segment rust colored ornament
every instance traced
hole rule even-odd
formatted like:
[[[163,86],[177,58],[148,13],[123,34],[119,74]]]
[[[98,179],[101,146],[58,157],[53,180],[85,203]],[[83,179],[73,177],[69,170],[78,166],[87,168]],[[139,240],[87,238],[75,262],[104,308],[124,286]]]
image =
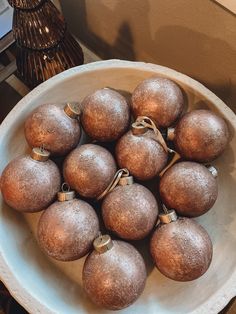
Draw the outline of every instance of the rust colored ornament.
[[[142,257],[136,249],[131,245],[122,241],[112,241],[109,235],[103,235],[94,240],[94,250],[86,259],[83,270],[83,286],[88,296],[96,305],[112,310],[118,310],[127,307],[136,301],[141,294],[144,288],[147,276],[144,261]]]
[[[21,212],[38,212],[48,207],[53,201],[58,191],[60,190],[61,178],[59,170],[54,162],[49,159],[49,152],[38,148],[34,148],[31,153],[31,155],[27,155],[21,156],[13,160],[7,165],[2,174],[0,183],[2,195],[6,203],[11,207]]]
[[[102,147],[98,145],[90,144],[85,144],[73,150],[67,157],[64,162],[63,169],[63,174],[66,182],[82,196],[90,198],[95,198],[99,196],[107,187],[113,178],[115,174],[116,170],[116,166],[115,161],[113,157],[109,151]]]
[[[184,103],[182,91],[177,84],[169,79],[160,77],[151,77],[141,82],[135,89],[132,95],[132,110],[134,114],[135,118],[139,116],[146,116],[150,118],[155,122],[158,127],[167,127],[171,125],[178,119],[182,112]]]
[[[152,193],[145,187],[139,184],[133,182],[133,178],[128,172],[120,178],[117,186],[106,195],[102,204],[102,212],[103,220],[107,229],[113,232],[120,237],[127,240],[139,240],[145,238],[152,230],[156,224],[158,212],[158,208],[156,200]]]
[[[94,239],[98,236],[99,230],[99,223],[98,218],[93,208],[87,202],[74,198],[75,194],[74,191],[63,191],[58,193],[58,200],[46,209],[40,218],[38,226],[38,241],[40,246],[45,253],[51,257],[61,261],[70,261],[78,259],[87,254],[91,248]]]
[[[147,180],[151,179],[159,174],[164,167],[166,166],[168,158],[168,153],[167,151],[157,138],[156,133],[152,130],[150,130],[138,122],[132,123],[132,129],[120,138],[116,146],[116,157],[120,168],[127,168],[131,175],[138,179],[143,180]]]
[[[161,224],[158,226],[153,235],[150,244],[150,251],[156,266],[162,274],[171,279],[178,281],[189,281],[197,279],[205,273],[209,267],[212,259],[213,249],[211,240],[206,230],[191,218],[177,218],[174,210],[170,210],[165,213],[160,215]]]
[[[27,119],[25,123],[25,136],[28,143],[31,147],[37,147],[42,145],[54,155],[65,155],[78,145],[80,138],[81,133],[80,126],[78,121],[78,117],[80,113],[78,107],[68,103],[64,107],[54,104],[45,104],[40,106],[33,111]]]
[[[122,95],[115,91],[111,89],[107,88],[103,88],[86,97],[82,103],[83,110],[82,119],[82,125],[86,133],[93,139],[104,142],[108,141],[112,141],[116,140],[121,137],[128,127],[129,121],[130,119],[129,106],[126,100]]]
[[[207,212],[214,204],[217,198],[218,192],[218,188],[216,179],[217,171],[213,166],[206,167],[195,162],[185,161],[176,164],[165,172],[161,179],[159,188],[162,201],[167,207],[175,209],[179,215],[190,217],[197,217]]]
[[[179,152],[181,156],[187,159],[202,162],[206,162],[211,161],[220,156],[225,149],[227,144],[229,140],[229,131],[226,122],[220,117],[213,112],[209,110],[193,110],[193,111],[186,113],[180,120],[175,128],[176,129],[168,129],[168,139],[173,140],[177,151]]]

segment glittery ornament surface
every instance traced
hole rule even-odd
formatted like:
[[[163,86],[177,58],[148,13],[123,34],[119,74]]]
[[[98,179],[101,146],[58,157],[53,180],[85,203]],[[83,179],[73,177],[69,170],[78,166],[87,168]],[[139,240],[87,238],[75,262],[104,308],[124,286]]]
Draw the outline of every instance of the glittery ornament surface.
[[[229,133],[227,125],[223,119],[211,111],[207,110],[194,110],[184,115],[181,119],[177,125],[175,129],[175,133],[174,142],[176,149],[184,158],[201,162],[206,162],[211,161],[218,157],[225,149],[229,139]]]
[[[1,177],[1,192],[6,203],[11,207],[19,211],[26,212],[36,212],[46,208],[51,204],[55,197],[57,192],[60,190],[61,178],[59,170],[53,161],[49,160],[42,162],[34,160],[29,156],[21,156],[10,162],[4,170]]]
[[[158,175],[165,166],[167,162],[168,156],[161,144],[155,139],[155,135],[153,131],[148,131],[142,135],[135,135],[130,131],[120,138],[116,146],[116,157],[120,168],[127,168],[132,176],[138,179],[143,180],[148,180]]]
[[[63,174],[66,181],[70,186],[71,188],[76,190],[79,194],[85,197],[94,198],[98,197],[101,193],[105,190],[112,180],[115,174],[116,170],[116,166],[115,161],[110,152],[104,148],[100,146],[92,144],[85,144],[73,150],[67,157],[64,163],[63,168]]]
[[[167,207],[176,210],[178,214],[189,217],[194,217],[202,215],[212,207],[217,199],[218,191],[217,181],[206,167],[200,164],[193,162],[179,162],[166,171],[160,182],[160,193],[162,200]]]
[[[74,148],[76,147],[80,139],[81,132],[79,123],[78,119],[73,119],[68,116],[64,111],[63,107],[55,104],[44,104],[35,109],[30,115],[27,119],[25,123],[25,136],[28,143],[31,147],[39,147],[43,145],[50,152],[55,155],[64,155],[70,152]]]
[[[41,216],[38,227],[38,242],[45,253],[58,260],[67,261],[75,260],[83,256],[88,253],[92,246],[93,240],[97,237],[99,230],[99,224],[97,216],[93,208],[87,203],[81,200],[73,199],[73,200],[61,202],[56,202],[49,207]]]
[[[147,274],[143,258],[133,246],[122,241],[113,241],[113,247],[105,253],[99,254],[98,252],[94,251],[88,256],[85,262],[83,270],[83,285],[85,290],[89,297],[94,303],[107,309],[118,310],[126,307],[132,304],[141,294],[144,288]]]
[[[191,219],[187,218],[179,218],[177,221],[162,225],[157,228],[152,237],[150,244],[150,251],[157,268],[161,271],[160,272],[171,279],[178,281],[189,281],[197,279],[205,273],[209,267],[212,259],[212,243],[208,234],[204,228]]]
[[[158,127],[167,127],[173,124],[179,117],[183,110],[183,106],[184,102],[182,92],[176,83],[166,78],[156,77],[152,77],[145,80],[138,85],[134,91],[132,95],[132,109],[135,117],[140,116],[147,116],[153,120],[154,120]]]
[[[126,100],[122,95],[115,91],[108,88],[103,88],[86,97],[82,103],[83,110],[82,119],[82,124],[85,131],[91,138],[101,141],[112,141],[116,140],[125,132],[128,127],[130,117],[129,110],[129,106]]]
[[[133,185],[118,186],[106,196],[102,204],[102,210],[103,220],[107,229],[112,231],[120,237],[129,240],[137,240],[145,238],[151,231],[156,223],[158,212],[158,208],[156,200],[152,193],[142,185],[134,183]]]

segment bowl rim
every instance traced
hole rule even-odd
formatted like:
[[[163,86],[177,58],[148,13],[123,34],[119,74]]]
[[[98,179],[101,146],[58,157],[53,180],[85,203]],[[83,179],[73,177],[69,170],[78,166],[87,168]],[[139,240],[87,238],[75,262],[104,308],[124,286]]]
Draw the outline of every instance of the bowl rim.
[[[67,70],[57,75],[42,83],[21,99],[4,120],[0,126],[0,132],[2,140],[9,131],[14,123],[14,117],[23,112],[26,104],[36,98],[50,87],[51,88],[64,79],[73,77],[79,74],[88,72],[114,68],[116,69],[125,68],[148,71],[172,78],[176,81],[195,89],[198,93],[202,95],[215,105],[219,111],[223,111],[226,118],[233,126],[236,130],[236,116],[232,110],[217,96],[203,85],[202,84],[186,75],[166,67],[150,63],[119,60],[120,59],[112,59],[104,61],[99,61],[75,67]],[[52,308],[50,308],[39,299],[36,294],[27,290],[17,277],[9,266],[5,255],[1,245],[1,237],[0,239],[0,279],[6,286],[14,298],[30,313],[57,314]],[[236,269],[235,269],[228,281],[219,289],[205,302],[188,314],[199,314],[206,313],[210,314],[217,313],[236,295]]]

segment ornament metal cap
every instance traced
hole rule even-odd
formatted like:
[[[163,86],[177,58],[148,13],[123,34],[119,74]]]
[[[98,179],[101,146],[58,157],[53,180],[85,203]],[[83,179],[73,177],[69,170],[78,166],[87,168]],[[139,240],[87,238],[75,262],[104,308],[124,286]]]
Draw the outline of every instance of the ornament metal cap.
[[[125,177],[121,177],[118,183],[118,185],[123,186],[128,185],[132,185],[134,181],[133,178],[133,176],[129,176]]]
[[[75,119],[81,114],[81,112],[78,106],[78,104],[67,103],[64,108],[64,111],[70,118]]]
[[[175,136],[175,128],[171,127],[167,129],[167,140],[172,141],[174,140]]]
[[[32,159],[35,159],[33,160],[44,162],[48,160],[50,155],[50,152],[46,150],[42,147],[37,147],[33,148],[30,155]]]
[[[57,195],[58,201],[62,202],[72,200],[75,198],[75,192],[73,191],[68,191],[66,192],[58,192]]]
[[[214,166],[210,165],[206,165],[206,167],[210,172],[214,178],[217,178],[218,176],[218,172],[216,168]]]
[[[136,122],[132,123],[131,129],[133,134],[136,135],[141,135],[147,132],[148,130],[148,128],[144,126],[140,123],[139,122]]]
[[[169,210],[164,206],[166,205],[163,205],[163,207],[164,213],[163,213],[159,215],[159,220],[160,218],[161,223],[166,224],[176,221],[178,218],[176,213],[173,209]]]
[[[64,182],[61,187],[61,191],[57,193],[57,198],[59,202],[69,201],[74,199],[75,197],[75,191],[70,191],[70,185],[69,187],[68,183]]]
[[[94,240],[93,244],[94,248],[97,252],[101,254],[106,252],[112,248],[113,247],[113,243],[111,237],[108,235],[100,235]]]

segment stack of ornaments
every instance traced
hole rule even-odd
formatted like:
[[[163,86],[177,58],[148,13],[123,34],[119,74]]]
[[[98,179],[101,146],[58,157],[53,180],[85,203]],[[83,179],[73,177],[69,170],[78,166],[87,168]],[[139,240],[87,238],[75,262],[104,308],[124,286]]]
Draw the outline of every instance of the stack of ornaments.
[[[44,210],[38,224],[37,240],[41,248],[47,255],[60,261],[72,261],[80,258],[88,253],[83,269],[83,286],[89,298],[96,304],[105,308],[115,310],[125,308],[134,302],[141,294],[144,288],[147,274],[143,257],[128,241],[137,241],[146,238],[150,239],[150,253],[158,270],[167,277],[177,281],[189,281],[197,279],[207,271],[212,259],[212,243],[207,231],[192,218],[206,213],[215,203],[217,196],[217,170],[212,166],[205,164],[220,156],[229,141],[228,127],[223,119],[209,110],[194,110],[184,114],[184,100],[182,91],[176,83],[166,78],[152,77],[140,83],[133,92],[130,105],[125,97],[113,89],[105,88],[96,91],[86,97],[80,105],[42,104],[29,115],[25,123],[25,137],[32,150],[31,154],[19,157],[10,162],[4,170],[1,177],[1,189],[4,200],[9,206],[21,212],[36,212]],[[64,183],[62,184],[60,169],[49,157],[66,156],[62,169]],[[88,144],[80,145],[81,126],[90,139]],[[144,184],[150,180],[156,184],[156,196]],[[101,222],[90,200],[96,200],[102,216]],[[103,222],[108,234],[101,234],[100,229]],[[112,149],[108,150],[106,142],[113,142]],[[157,199],[163,205],[159,214]],[[135,120],[131,124],[131,112]]]

